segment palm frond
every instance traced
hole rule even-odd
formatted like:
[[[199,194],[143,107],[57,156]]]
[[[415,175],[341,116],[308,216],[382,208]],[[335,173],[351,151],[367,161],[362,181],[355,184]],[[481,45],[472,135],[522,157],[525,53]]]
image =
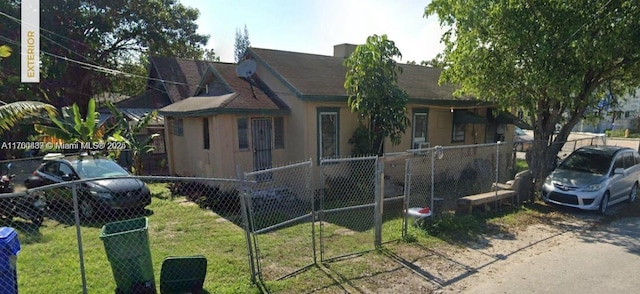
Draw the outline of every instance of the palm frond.
[[[57,112],[55,107],[49,104],[41,102],[35,101],[18,101],[2,105],[0,105],[0,132],[10,130],[17,122],[30,116],[31,115],[36,114],[42,111],[46,111],[51,114],[52,114]]]

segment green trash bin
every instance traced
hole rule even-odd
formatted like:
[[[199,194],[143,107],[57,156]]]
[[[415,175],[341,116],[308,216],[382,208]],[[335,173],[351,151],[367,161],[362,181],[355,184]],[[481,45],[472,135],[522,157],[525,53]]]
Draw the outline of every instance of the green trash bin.
[[[112,269],[117,288],[115,293],[156,293],[154,274],[148,238],[148,219],[145,217],[128,220],[108,223],[103,226],[100,237],[104,244],[105,250]]]

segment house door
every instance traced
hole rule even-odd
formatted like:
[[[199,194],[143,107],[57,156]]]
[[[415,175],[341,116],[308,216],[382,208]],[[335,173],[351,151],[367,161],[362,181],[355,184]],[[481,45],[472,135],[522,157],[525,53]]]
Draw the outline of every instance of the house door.
[[[272,167],[272,137],[271,133],[272,127],[271,125],[272,121],[270,118],[260,118],[256,119],[252,119],[252,135],[254,151],[254,171],[268,169]]]

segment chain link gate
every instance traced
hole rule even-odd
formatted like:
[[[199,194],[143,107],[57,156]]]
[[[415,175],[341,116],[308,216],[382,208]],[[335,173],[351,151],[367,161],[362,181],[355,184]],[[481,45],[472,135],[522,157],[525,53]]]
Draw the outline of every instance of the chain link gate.
[[[404,212],[409,207],[405,197],[409,187],[407,172],[408,159],[412,153],[402,152],[400,153],[387,154],[379,159],[383,164],[378,165],[382,170],[380,171],[384,176],[379,184],[379,188],[382,192],[382,208],[380,214],[382,220],[381,224],[380,237],[381,244],[399,240],[404,236],[401,232],[400,228],[404,227],[406,221]]]
[[[375,249],[374,241],[375,232],[380,227],[375,225],[376,220],[375,212],[378,207],[376,201],[379,197],[380,189],[377,189],[380,175],[378,168],[378,158],[376,156],[339,159],[321,159],[321,175],[324,188],[320,203],[319,217],[320,221],[320,254],[322,263]]]
[[[249,232],[248,236],[252,253],[252,272],[253,280],[263,286],[266,281],[278,280],[291,276],[316,264],[315,236],[314,197],[312,186],[312,161],[252,172],[244,174],[244,198],[248,212]]]

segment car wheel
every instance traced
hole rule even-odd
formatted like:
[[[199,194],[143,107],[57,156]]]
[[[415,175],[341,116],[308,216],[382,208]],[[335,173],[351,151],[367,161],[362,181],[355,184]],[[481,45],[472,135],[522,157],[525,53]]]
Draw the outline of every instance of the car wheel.
[[[631,202],[635,202],[637,198],[638,194],[638,183],[635,183],[631,191],[630,192],[628,201]]]
[[[608,208],[609,204],[609,193],[608,191],[603,195],[599,208],[599,212],[604,215],[606,212]]]
[[[88,197],[83,197],[78,204],[79,212],[81,217],[86,220],[92,219],[95,216],[96,210],[95,204],[93,200]]]

